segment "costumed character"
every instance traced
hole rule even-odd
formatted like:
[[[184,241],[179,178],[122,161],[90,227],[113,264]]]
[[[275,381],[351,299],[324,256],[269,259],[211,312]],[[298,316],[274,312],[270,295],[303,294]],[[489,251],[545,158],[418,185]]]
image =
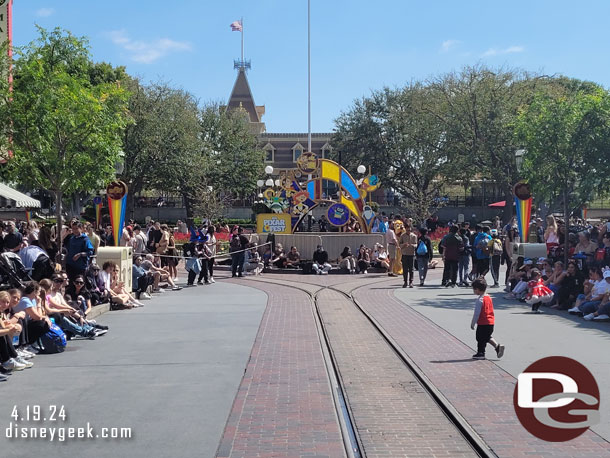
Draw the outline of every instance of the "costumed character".
[[[402,275],[403,270],[402,267],[402,255],[400,245],[397,245],[396,250],[396,257],[393,263],[392,270],[394,274],[398,275]],[[404,223],[400,220],[394,220],[394,231],[396,236],[399,241],[401,236],[405,231]]]

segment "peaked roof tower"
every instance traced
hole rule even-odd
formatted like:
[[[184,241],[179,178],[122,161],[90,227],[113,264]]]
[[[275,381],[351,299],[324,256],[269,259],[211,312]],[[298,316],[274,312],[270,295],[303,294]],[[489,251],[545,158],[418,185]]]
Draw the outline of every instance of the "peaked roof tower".
[[[252,131],[257,134],[261,133],[265,131],[265,125],[261,120],[261,119],[265,112],[265,106],[256,106],[252,94],[246,75],[246,70],[243,66],[238,68],[238,74],[229,99],[227,106],[228,109],[235,109],[242,108],[248,115],[248,119],[250,123]]]

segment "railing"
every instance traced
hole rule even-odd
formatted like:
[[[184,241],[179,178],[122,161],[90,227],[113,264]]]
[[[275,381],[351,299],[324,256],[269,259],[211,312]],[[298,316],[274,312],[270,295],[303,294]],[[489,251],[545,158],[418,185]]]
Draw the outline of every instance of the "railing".
[[[183,208],[183,200],[181,196],[174,196],[152,197],[146,197],[142,196],[135,199],[135,206],[138,208],[144,208],[167,207],[174,207]]]

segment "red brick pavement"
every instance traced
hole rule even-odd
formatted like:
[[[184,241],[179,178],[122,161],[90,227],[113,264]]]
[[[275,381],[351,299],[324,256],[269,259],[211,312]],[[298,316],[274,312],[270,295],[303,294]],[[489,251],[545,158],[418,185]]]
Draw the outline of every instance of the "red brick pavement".
[[[416,457],[442,456],[453,457],[476,456],[472,449],[402,362],[393,350],[352,302],[339,293],[331,290],[322,290],[318,296],[318,306],[341,376],[347,401],[353,414],[355,426],[363,446],[365,457],[403,456]]]
[[[354,296],[363,307],[413,360],[432,382],[499,456],[520,457],[601,457],[610,456],[610,443],[592,431],[588,431],[577,439],[563,443],[551,443],[540,440],[529,434],[520,424],[515,414],[512,402],[516,379],[490,361],[475,361],[471,359],[472,349],[422,315],[400,301],[394,295],[395,288],[385,282],[377,285],[374,290],[367,287],[355,291]]]
[[[217,453],[217,457],[327,457],[332,458],[345,456],[345,451],[311,305],[307,294],[282,286],[261,283],[255,286],[266,292],[269,298],[246,370],[230,413]]]

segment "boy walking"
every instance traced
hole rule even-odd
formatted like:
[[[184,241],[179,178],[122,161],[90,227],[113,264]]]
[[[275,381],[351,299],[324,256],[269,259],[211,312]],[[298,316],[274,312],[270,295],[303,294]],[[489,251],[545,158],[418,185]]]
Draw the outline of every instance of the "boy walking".
[[[471,329],[475,330],[475,324],[476,326],[477,354],[473,355],[473,359],[478,360],[485,360],[485,351],[487,343],[494,347],[498,358],[502,357],[504,353],[505,347],[496,342],[492,336],[495,322],[493,304],[492,298],[486,294],[487,284],[484,278],[481,277],[474,280],[472,284],[474,294],[478,296],[475,306],[474,313],[471,324]]]

